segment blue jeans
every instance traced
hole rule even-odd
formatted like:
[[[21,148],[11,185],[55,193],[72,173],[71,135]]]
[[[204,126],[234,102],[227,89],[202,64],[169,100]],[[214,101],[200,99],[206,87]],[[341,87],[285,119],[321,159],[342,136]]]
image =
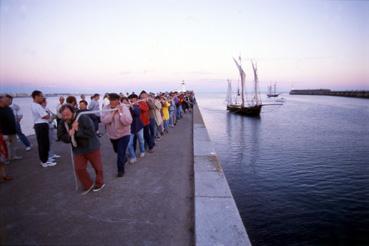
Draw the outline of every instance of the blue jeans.
[[[148,146],[149,150],[153,149],[153,148],[155,144],[153,141],[154,140],[151,135],[150,124],[149,124],[145,126],[144,127],[144,138],[145,142]]]
[[[150,134],[153,145],[154,146],[155,146],[155,142],[156,128],[156,122],[154,118],[150,118]]]
[[[169,120],[164,120],[164,129],[167,130],[168,130],[169,126]]]
[[[118,139],[111,139],[111,142],[113,146],[115,153],[117,153],[117,165],[118,173],[124,173],[124,167],[127,160],[126,153],[128,144],[130,139],[130,135],[126,135]]]
[[[128,153],[130,158],[132,159],[136,159],[136,154],[135,149],[134,147],[135,143],[134,139],[136,135],[139,141],[140,153],[144,153],[145,151],[145,145],[143,133],[143,129],[142,129],[135,134],[131,134],[130,136],[130,139],[128,145]]]
[[[177,108],[176,113],[177,119],[183,118],[182,117],[182,107],[180,104]]]
[[[20,123],[18,122],[16,122],[16,133],[21,142],[27,147],[30,147],[31,145],[29,141],[25,135],[23,133],[21,129]]]

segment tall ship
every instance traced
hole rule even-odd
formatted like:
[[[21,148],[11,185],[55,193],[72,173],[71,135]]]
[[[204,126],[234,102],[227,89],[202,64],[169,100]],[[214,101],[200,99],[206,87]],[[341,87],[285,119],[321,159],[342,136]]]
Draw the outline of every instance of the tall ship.
[[[278,97],[280,94],[276,92],[276,84],[275,82],[273,86],[271,85],[268,86],[268,90],[267,97]]]
[[[234,57],[233,59],[236,65],[240,75],[241,85],[241,104],[238,104],[238,102],[233,102],[232,97],[232,87],[231,82],[232,81],[228,80],[227,103],[227,110],[230,112],[245,116],[258,117],[260,116],[261,110],[263,105],[260,96],[258,85],[257,66],[256,62],[252,61],[251,62],[254,78],[253,95],[252,93],[251,98],[249,101],[245,98],[246,90],[245,84],[246,80],[246,75],[242,67],[241,60],[240,56],[238,62]]]

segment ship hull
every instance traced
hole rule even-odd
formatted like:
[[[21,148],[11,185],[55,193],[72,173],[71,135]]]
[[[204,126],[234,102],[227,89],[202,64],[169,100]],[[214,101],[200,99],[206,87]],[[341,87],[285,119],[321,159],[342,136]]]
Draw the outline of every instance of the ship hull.
[[[280,95],[278,94],[267,94],[267,97],[270,97],[268,98],[273,97],[278,97]]]
[[[258,105],[254,106],[243,107],[240,105],[228,105],[227,108],[228,111],[233,113],[245,116],[255,117],[259,117],[261,112],[262,105]]]

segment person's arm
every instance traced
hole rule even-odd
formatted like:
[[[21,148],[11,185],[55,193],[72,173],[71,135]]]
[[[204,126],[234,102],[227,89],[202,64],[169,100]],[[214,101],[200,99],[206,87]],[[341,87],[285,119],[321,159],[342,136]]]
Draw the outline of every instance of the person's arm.
[[[151,98],[147,100],[148,106],[149,104],[149,109],[151,110],[155,109],[155,105]]]
[[[118,111],[109,111],[111,112],[106,112],[102,113],[101,120],[102,123],[105,124],[110,124],[113,120],[113,118],[115,114]],[[104,107],[104,109],[108,109],[108,107]]]
[[[71,143],[71,138],[65,126],[65,125],[64,121],[61,121],[57,126],[57,132],[58,140],[59,138],[62,142],[67,143]]]
[[[140,108],[138,106],[134,106],[130,109],[132,109],[131,113],[132,111],[132,116],[137,117],[139,117],[141,113]]]
[[[141,102],[140,101],[139,106],[141,110],[141,111],[145,112],[149,111],[149,107],[147,103],[145,102]]]
[[[155,107],[156,105],[156,109],[158,109],[160,111],[162,107],[161,102],[157,101],[156,100]]]
[[[78,121],[78,127],[75,132],[75,137],[85,138],[92,137],[96,134],[95,133],[94,126],[92,121],[89,117],[85,115],[81,115]]]
[[[93,110],[94,108],[94,104],[96,103],[95,100],[91,100],[90,104],[88,106],[88,110]]]
[[[132,118],[131,114],[129,110],[126,106],[120,106],[122,108],[119,111],[119,119],[122,124],[126,126],[131,124],[132,122]]]
[[[50,116],[44,108],[40,105],[39,105],[36,110],[37,110],[37,112],[40,116],[42,119],[49,120],[50,118]]]

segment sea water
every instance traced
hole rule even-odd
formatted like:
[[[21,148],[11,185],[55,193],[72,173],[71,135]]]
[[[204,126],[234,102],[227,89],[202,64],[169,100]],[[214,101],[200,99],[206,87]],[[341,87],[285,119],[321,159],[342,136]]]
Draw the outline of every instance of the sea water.
[[[264,106],[260,118],[244,117],[227,112],[223,94],[198,94],[197,98],[205,123],[220,159],[230,186],[251,241],[254,246],[269,245],[369,245],[369,100],[350,98],[322,96],[296,96],[282,95],[285,99],[284,105]],[[264,95],[263,103],[267,104],[276,103],[271,99],[267,99]]]

